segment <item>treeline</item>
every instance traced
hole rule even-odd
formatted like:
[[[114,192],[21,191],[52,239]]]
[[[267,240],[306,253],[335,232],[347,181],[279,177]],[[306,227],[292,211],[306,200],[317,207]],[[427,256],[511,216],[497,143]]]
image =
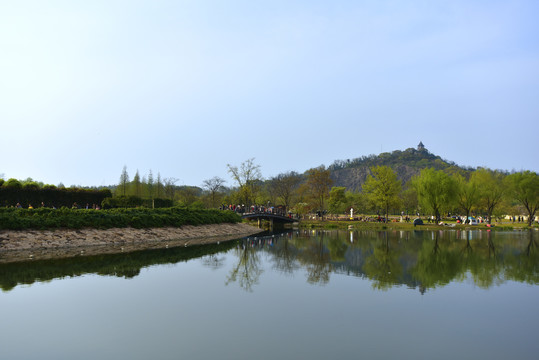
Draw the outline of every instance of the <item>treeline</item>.
[[[311,169],[302,174],[293,172],[283,173],[266,180],[262,179],[259,165],[255,164],[252,158],[238,166],[228,165],[229,171],[236,182],[236,187],[229,189],[227,193],[218,193],[221,204],[244,204],[248,207],[253,204],[271,207],[275,205],[299,215],[304,215],[316,213],[348,214],[352,208],[355,214],[377,214],[383,216],[406,214],[413,216],[417,214],[434,216],[437,222],[449,215],[461,215],[466,219],[470,216],[484,216],[486,221],[490,222],[492,218],[504,215],[524,215],[530,226],[533,222],[539,205],[539,176],[535,172],[525,171],[509,174],[505,172],[481,168],[472,171],[453,167],[443,170],[430,167],[422,169],[420,173],[404,184],[390,166],[374,166],[369,168],[369,174],[361,191],[349,191],[344,187],[333,186],[332,173],[330,169],[323,166]]]
[[[6,181],[0,178],[0,207],[14,207],[18,206],[26,208],[31,207],[70,207],[76,206],[83,207],[94,207],[97,205],[101,206],[103,200],[112,196],[111,190],[106,188],[98,189],[91,189],[72,187],[68,188],[51,185],[46,185],[30,180],[24,181],[20,181],[16,179],[10,179]]]
[[[141,177],[138,170],[136,172],[132,180],[125,165],[119,179],[118,185],[112,187],[114,197],[110,199],[106,199],[102,206],[106,208],[126,207],[129,208],[136,207],[161,208],[175,206],[188,206],[201,209],[206,207],[210,208],[213,206],[206,206],[199,200],[203,189],[193,186],[177,186],[178,179],[170,177],[164,179],[159,172],[155,178],[151,170],[148,174]]]

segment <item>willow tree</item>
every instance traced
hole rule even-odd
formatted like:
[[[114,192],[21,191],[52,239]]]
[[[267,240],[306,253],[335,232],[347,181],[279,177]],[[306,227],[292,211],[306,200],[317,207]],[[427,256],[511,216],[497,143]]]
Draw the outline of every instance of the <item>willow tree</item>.
[[[468,220],[472,209],[478,206],[480,198],[480,194],[478,182],[477,182],[475,177],[471,177],[470,179],[466,179],[465,177],[460,174],[456,174],[454,177],[457,187],[457,194],[456,199],[460,208],[466,213],[466,219],[465,224]]]
[[[530,171],[525,171],[508,175],[505,180],[508,187],[513,198],[519,202],[528,212],[528,225],[531,226],[536,212],[539,207],[539,176],[537,173]]]
[[[375,206],[375,207],[383,209],[386,221],[387,221],[390,208],[400,206],[400,199],[399,195],[402,188],[401,183],[397,178],[396,174],[389,166],[377,166],[369,168],[372,174],[368,176],[362,188],[367,197]]]
[[[472,172],[471,178],[478,184],[480,196],[480,204],[487,212],[487,222],[490,224],[495,209],[502,201],[506,192],[506,188],[503,184],[504,174],[499,171],[493,171],[482,168]]]
[[[418,201],[424,210],[429,211],[436,217],[436,222],[439,222],[441,218],[440,216],[441,212],[451,208],[455,200],[457,189],[456,181],[449,175],[441,170],[436,170],[432,168],[427,168],[422,170],[420,174],[412,178],[412,185],[416,190],[418,197]]]

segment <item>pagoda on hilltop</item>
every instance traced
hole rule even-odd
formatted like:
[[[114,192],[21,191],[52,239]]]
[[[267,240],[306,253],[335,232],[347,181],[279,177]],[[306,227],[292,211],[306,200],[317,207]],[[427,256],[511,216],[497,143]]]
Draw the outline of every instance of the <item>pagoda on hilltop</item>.
[[[420,151],[425,151],[426,149],[423,143],[422,144],[421,140],[417,147],[417,150]]]

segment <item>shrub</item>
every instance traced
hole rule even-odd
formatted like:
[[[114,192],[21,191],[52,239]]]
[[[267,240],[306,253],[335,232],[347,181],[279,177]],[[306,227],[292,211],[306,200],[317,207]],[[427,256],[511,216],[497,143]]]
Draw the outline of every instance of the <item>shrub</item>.
[[[77,210],[64,207],[60,209],[43,208],[30,209],[0,208],[0,229],[10,229],[14,230],[25,229],[40,229],[71,228],[76,229],[85,227],[98,228],[128,227],[143,228],[162,227],[166,226],[177,227],[188,224],[193,225],[220,223],[236,223],[241,221],[241,217],[231,211],[209,210],[190,210],[186,208],[134,209],[117,208],[108,210]]]

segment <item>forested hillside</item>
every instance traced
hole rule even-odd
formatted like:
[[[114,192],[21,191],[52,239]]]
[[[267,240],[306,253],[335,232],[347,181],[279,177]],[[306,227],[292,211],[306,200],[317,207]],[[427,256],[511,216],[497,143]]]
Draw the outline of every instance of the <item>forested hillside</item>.
[[[404,183],[411,179],[413,175],[418,175],[423,168],[433,168],[437,170],[444,170],[450,173],[461,171],[471,171],[475,169],[469,168],[461,167],[450,161],[445,160],[438,156],[431,153],[420,144],[417,149],[409,148],[403,151],[397,150],[390,153],[387,152],[376,155],[363,156],[358,158],[345,160],[338,160],[328,167],[331,172],[331,176],[334,186],[341,186],[353,191],[360,191],[370,172],[370,168],[374,166],[387,166],[393,169],[397,173],[397,177]]]

